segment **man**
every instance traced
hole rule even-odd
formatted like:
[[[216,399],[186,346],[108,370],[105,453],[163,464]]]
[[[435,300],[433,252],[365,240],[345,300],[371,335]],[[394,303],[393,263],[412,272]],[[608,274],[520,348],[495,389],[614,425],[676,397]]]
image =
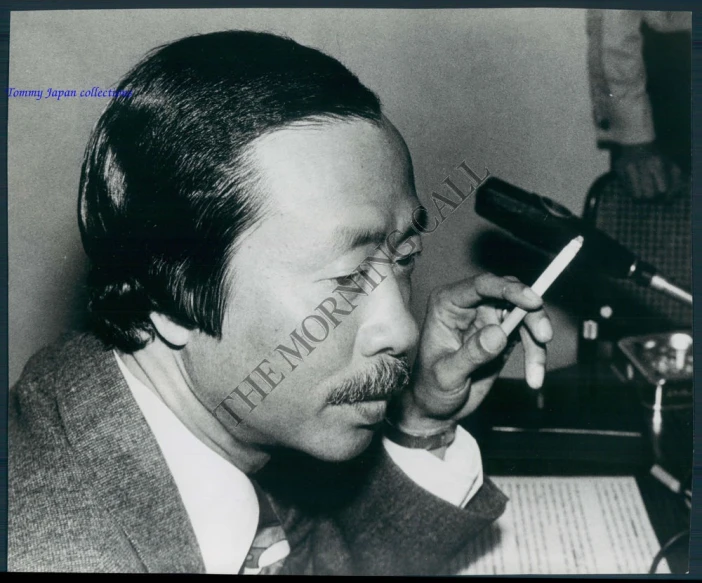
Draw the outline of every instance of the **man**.
[[[679,11],[654,11],[589,9],[587,15],[588,51],[588,72],[598,146],[611,150],[611,168],[634,199],[650,199],[682,193],[685,177],[689,178],[691,166],[691,13]]]
[[[410,276],[428,218],[416,196],[409,153],[399,133],[382,114],[377,98],[335,59],[289,40],[267,34],[231,31],[185,38],[155,51],[129,73],[117,88],[132,94],[112,101],[96,125],[86,152],[80,188],[79,223],[90,266],[89,285],[94,334],[75,337],[35,355],[12,392],[10,407],[9,569],[14,570],[247,573],[251,572],[416,574],[440,572],[473,536],[502,513],[506,499],[483,474],[477,444],[457,423],[480,403],[503,364],[507,339],[498,325],[505,302],[528,310],[521,331],[530,385],[541,385],[551,327],[538,295],[514,279],[485,275],[439,289],[430,302],[411,382],[407,360],[420,335],[409,310]]]

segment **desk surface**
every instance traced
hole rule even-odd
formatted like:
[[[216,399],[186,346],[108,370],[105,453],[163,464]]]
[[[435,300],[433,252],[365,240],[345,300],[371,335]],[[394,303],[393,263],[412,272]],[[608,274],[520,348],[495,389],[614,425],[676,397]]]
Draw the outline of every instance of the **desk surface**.
[[[524,381],[507,379],[498,381],[480,408],[466,422],[466,426],[480,443],[486,475],[635,475],[651,522],[661,545],[689,526],[689,511],[682,497],[675,494],[649,473],[653,464],[658,463],[683,483],[688,480],[692,467],[692,409],[663,412],[661,430],[657,435],[653,430],[651,411],[642,405],[636,388],[605,376],[594,390],[591,386],[584,390],[579,380],[577,367],[549,372],[541,393],[543,397],[543,408],[538,407],[538,391],[531,390]],[[688,549],[684,541],[672,548],[667,557],[672,573],[685,573],[688,568]]]

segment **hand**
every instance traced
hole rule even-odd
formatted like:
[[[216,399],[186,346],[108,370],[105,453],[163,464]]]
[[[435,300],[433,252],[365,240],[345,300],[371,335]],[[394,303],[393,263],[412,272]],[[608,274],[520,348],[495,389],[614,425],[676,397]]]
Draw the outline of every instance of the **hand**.
[[[514,277],[499,277],[489,273],[435,289],[430,297],[410,389],[402,394],[391,415],[404,429],[419,432],[431,431],[451,426],[477,408],[488,392],[506,362],[508,339],[500,327],[505,301],[529,312],[518,329],[525,352],[526,381],[534,388],[539,388],[543,382],[546,358],[545,344],[552,339],[553,333],[550,321],[543,309],[543,300],[529,288]]]
[[[613,152],[612,167],[619,179],[635,199],[652,199],[668,195],[676,191],[681,179],[681,171],[679,167],[659,153],[654,143],[633,145],[620,145]]]

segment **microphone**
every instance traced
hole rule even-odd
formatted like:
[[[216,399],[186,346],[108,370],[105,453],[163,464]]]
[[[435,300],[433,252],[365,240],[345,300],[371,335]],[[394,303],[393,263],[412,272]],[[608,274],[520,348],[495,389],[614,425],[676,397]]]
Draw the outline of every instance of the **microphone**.
[[[475,210],[479,215],[510,232],[516,237],[543,250],[553,253],[560,251],[568,242],[580,235],[584,240],[582,248],[574,263],[585,269],[596,270],[614,278],[629,279],[642,286],[652,288],[688,305],[692,305],[692,295],[663,278],[652,265],[644,261],[607,234],[591,226],[563,206],[546,197],[526,191],[491,175],[476,191]]]

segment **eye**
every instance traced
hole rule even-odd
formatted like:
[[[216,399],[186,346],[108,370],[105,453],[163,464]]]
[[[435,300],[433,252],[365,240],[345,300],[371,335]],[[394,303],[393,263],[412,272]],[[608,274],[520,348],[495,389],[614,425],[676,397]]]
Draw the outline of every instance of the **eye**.
[[[332,278],[332,280],[336,285],[341,286],[348,286],[353,284],[353,278],[359,272],[354,272],[350,274],[338,277]]]
[[[358,277],[365,274],[370,276],[372,269],[364,265],[362,265],[349,274],[340,276],[330,279],[338,286],[358,286]],[[405,256],[396,260],[394,264],[400,267],[401,271],[406,272],[411,272],[414,267],[416,259],[421,255],[421,250]]]
[[[368,273],[368,269],[362,266],[355,270],[350,274],[332,278],[332,280],[336,285],[341,286],[351,286],[358,287],[357,278],[363,273]]]

